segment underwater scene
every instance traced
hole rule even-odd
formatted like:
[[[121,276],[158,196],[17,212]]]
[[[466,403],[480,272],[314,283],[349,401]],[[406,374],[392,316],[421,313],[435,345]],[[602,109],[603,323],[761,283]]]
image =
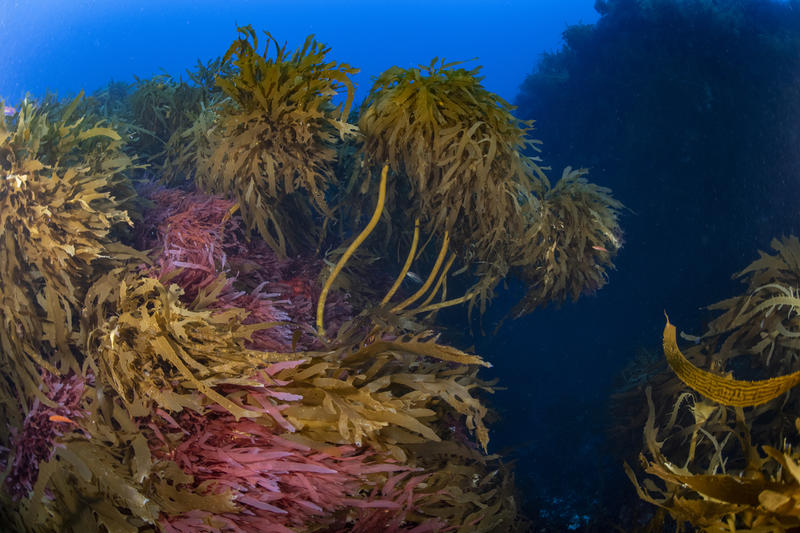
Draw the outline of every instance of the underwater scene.
[[[0,1],[0,461],[0,532],[148,533],[233,532],[790,532],[800,526],[800,0],[274,1]]]

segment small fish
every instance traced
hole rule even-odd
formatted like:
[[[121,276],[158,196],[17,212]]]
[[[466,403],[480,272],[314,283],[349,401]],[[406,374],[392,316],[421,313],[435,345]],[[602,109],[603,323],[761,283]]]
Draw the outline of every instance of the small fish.
[[[594,245],[594,246],[590,247],[594,250],[602,252],[609,253],[609,251],[605,248],[601,246]]]
[[[411,271],[408,271],[405,276],[415,283],[420,284],[424,283],[423,282],[422,278],[417,274]]]
[[[11,106],[5,105],[3,110],[5,116],[11,116],[15,114],[16,112],[15,108]]]
[[[70,423],[75,425],[78,426],[76,422],[69,418],[61,415],[51,415],[47,418],[53,422]]]

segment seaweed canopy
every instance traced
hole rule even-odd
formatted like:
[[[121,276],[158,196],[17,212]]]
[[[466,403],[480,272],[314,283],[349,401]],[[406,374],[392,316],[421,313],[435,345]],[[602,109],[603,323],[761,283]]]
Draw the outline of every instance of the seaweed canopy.
[[[574,301],[583,293],[592,293],[607,283],[606,270],[614,267],[611,259],[621,246],[621,229],[618,223],[618,214],[623,205],[611,196],[610,190],[590,183],[582,177],[588,172],[567,167],[554,187],[548,186],[541,199],[535,199],[532,203],[533,209],[526,210],[529,218],[528,225],[519,241],[522,245],[511,260],[512,270],[527,286],[527,293],[512,312],[517,318],[549,302],[562,302],[570,298]]]
[[[289,248],[298,246],[307,235],[309,228],[314,228],[312,208],[327,217],[332,216],[325,199],[326,188],[333,180],[336,136],[352,129],[341,120],[349,113],[354,87],[348,76],[357,71],[347,65],[326,60],[327,48],[309,36],[300,50],[291,54],[269,34],[263,54],[258,53],[258,38],[251,26],[239,27],[240,37],[230,47],[222,60],[231,65],[232,74],[217,77],[217,83],[228,98],[218,106],[218,129],[212,142],[213,148],[208,154],[198,154],[197,184],[205,190],[233,197],[240,203],[242,216],[250,229],[255,228],[275,252],[285,257]],[[343,108],[336,110],[331,101],[344,86],[348,94]],[[269,57],[269,42],[275,45],[274,57]],[[311,195],[310,201],[300,196],[300,190]],[[293,228],[303,228],[288,235]]]
[[[47,115],[29,102],[24,102],[15,118],[16,124],[10,127],[6,121],[0,119],[0,319],[0,346],[5,364],[12,360],[23,390],[41,397],[34,384],[40,374],[34,362],[54,373],[69,368],[78,369],[70,347],[84,294],[99,268],[110,262],[109,255],[123,253],[126,248],[111,241],[110,233],[114,224],[131,222],[111,192],[122,180],[122,172],[131,165],[130,159],[119,151],[119,135],[111,129],[99,125],[89,126],[80,119],[68,122],[79,100],[80,95],[62,112],[59,122],[51,122]]]
[[[222,396],[214,390],[215,386],[226,384],[261,386],[258,382],[246,377],[257,367],[271,361],[290,360],[290,355],[249,350],[244,346],[254,332],[266,328],[268,324],[242,325],[247,313],[244,309],[208,310],[203,305],[214,301],[226,283],[224,277],[200,293],[191,310],[180,301],[182,290],[176,283],[166,287],[160,280],[120,268],[99,279],[87,293],[86,308],[93,310],[86,340],[91,363],[100,381],[107,383],[115,390],[132,416],[146,416],[154,406],[178,412],[187,406],[202,412],[203,404],[194,391],[219,404],[237,417],[258,415]]]
[[[184,131],[190,127],[203,105],[207,104],[204,90],[200,87],[192,86],[182,81],[177,81],[165,74],[148,79],[136,79],[135,89],[129,98],[130,111],[132,122],[131,144],[133,149],[140,157],[144,157],[158,165],[162,165],[168,148],[174,149]]]
[[[460,63],[437,62],[435,58],[430,65],[407,69],[392,67],[379,76],[361,110],[359,126],[364,135],[363,156],[370,166],[388,161],[392,170],[407,181],[402,188],[408,187],[412,213],[420,214],[426,234],[450,232],[455,248],[479,260],[492,261],[499,252],[504,256],[508,235],[522,232],[524,221],[519,215],[520,205],[526,202],[530,191],[541,188],[540,181],[544,176],[536,161],[521,155],[522,151],[539,143],[527,137],[532,123],[517,120],[511,113],[512,107],[498,96],[486,90],[480,83],[479,69],[452,68]]]
[[[764,404],[783,394],[800,382],[800,367],[797,356],[800,347],[798,321],[800,297],[796,288],[800,282],[800,241],[795,237],[781,240],[774,239],[771,244],[777,253],[772,255],[761,252],[761,257],[737,275],[746,278],[748,287],[744,294],[712,305],[708,309],[724,311],[721,315],[709,324],[709,329],[703,336],[693,338],[700,344],[687,350],[685,357],[677,346],[674,326],[668,323],[664,333],[664,351],[668,362],[679,379],[711,400],[726,405],[744,407]],[[769,374],[779,377],[758,381],[741,381],[702,370],[690,360],[705,360],[704,365],[720,368],[742,367],[741,355],[755,375]]]
[[[549,301],[560,301],[600,288],[605,282],[605,271],[619,247],[621,234],[616,215],[622,204],[612,198],[609,190],[586,183],[584,170],[565,169],[563,177],[552,189],[538,159],[524,155],[526,149],[538,150],[539,141],[529,138],[532,122],[519,120],[512,115],[512,106],[482,87],[478,69],[468,70],[434,60],[430,65],[406,70],[393,67],[379,77],[361,111],[359,126],[364,135],[362,155],[370,167],[385,160],[396,173],[392,188],[399,197],[407,189],[409,201],[397,197],[388,203],[396,206],[391,216],[406,228],[413,227],[408,213],[419,214],[424,232],[441,237],[449,235],[451,248],[466,268],[470,268],[479,280],[466,292],[471,307],[479,300],[482,312],[498,280],[513,272],[529,285],[529,292],[514,312],[518,317]]]

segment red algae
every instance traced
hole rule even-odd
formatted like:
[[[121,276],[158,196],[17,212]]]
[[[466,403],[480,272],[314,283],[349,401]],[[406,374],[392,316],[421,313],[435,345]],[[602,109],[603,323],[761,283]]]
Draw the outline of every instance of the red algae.
[[[42,389],[46,397],[54,403],[56,407],[49,407],[36,398],[32,402],[26,415],[21,429],[10,428],[12,445],[11,450],[4,450],[2,463],[5,468],[9,459],[12,461],[11,468],[5,480],[5,487],[15,501],[27,496],[32,490],[38,476],[40,462],[49,460],[52,456],[57,439],[65,434],[75,430],[75,421],[79,420],[86,414],[79,406],[87,383],[85,379],[78,375],[57,376],[46,371],[42,371]]]
[[[382,515],[390,508],[395,514],[403,508],[400,502],[388,499],[378,492],[367,498],[357,497],[361,491],[374,485],[373,476],[408,471],[409,467],[389,462],[380,462],[380,456],[369,450],[346,445],[329,446],[323,451],[283,438],[268,428],[252,420],[236,420],[228,413],[215,408],[204,416],[188,410],[174,419],[182,438],[176,446],[166,435],[174,434],[168,423],[162,423],[159,431],[150,442],[155,457],[168,455],[188,474],[193,475],[195,491],[211,490],[217,493],[229,491],[240,508],[238,513],[214,513],[206,511],[197,511],[162,517],[161,524],[165,531],[181,532],[196,531],[199,524],[216,523],[237,531],[253,532],[272,531],[288,532],[319,525],[332,520],[337,511],[354,507],[382,509]]]
[[[144,223],[137,231],[136,242],[141,248],[153,248],[154,264],[150,271],[151,275],[178,285],[183,289],[183,300],[189,305],[204,291],[224,280],[212,308],[226,309],[234,307],[246,309],[250,314],[245,324],[268,323],[272,326],[254,333],[250,348],[267,351],[286,352],[292,350],[292,336],[295,329],[302,328],[294,349],[318,349],[323,345],[304,325],[314,323],[314,304],[319,297],[320,287],[316,280],[322,267],[322,261],[299,256],[282,260],[260,240],[247,241],[241,218],[235,214],[235,202],[216,196],[178,189],[157,188],[146,192],[155,206],[146,214]],[[346,293],[336,292],[326,302],[326,321],[332,334],[353,316]]]

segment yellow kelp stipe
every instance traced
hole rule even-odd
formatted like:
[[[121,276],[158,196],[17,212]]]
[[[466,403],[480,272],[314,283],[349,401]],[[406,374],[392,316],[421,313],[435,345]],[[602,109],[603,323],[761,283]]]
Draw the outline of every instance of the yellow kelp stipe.
[[[387,304],[394,295],[407,275],[414,260],[419,240],[420,226],[420,220],[417,216],[415,220],[415,224],[413,237],[411,247],[406,260],[399,276],[398,276],[390,289],[381,301],[382,306]]]
[[[784,376],[758,381],[743,381],[721,376],[702,370],[691,363],[680,351],[676,342],[676,328],[669,322],[668,316],[663,335],[663,350],[668,363],[679,379],[691,388],[709,399],[724,405],[738,407],[756,406],[767,402],[779,396],[800,383],[800,371]]]
[[[333,269],[324,286],[319,299],[317,309],[317,316],[316,323],[319,336],[324,338],[325,334],[323,320],[324,308],[327,295],[334,281],[352,255],[373,230],[377,224],[382,213],[385,201],[388,165],[384,165],[382,170],[377,204],[374,212],[368,224],[346,250]]]

